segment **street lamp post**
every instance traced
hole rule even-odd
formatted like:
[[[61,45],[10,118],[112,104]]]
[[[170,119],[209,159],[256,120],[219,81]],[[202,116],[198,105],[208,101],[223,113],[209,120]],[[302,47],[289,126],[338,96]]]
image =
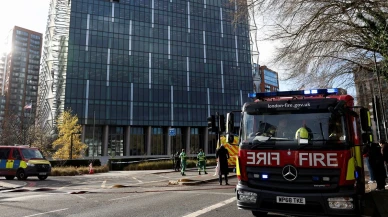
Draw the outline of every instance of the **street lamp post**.
[[[72,160],[73,145],[73,135],[76,134],[82,134],[80,133],[71,133],[71,141],[70,154],[70,158],[69,156],[70,160]]]

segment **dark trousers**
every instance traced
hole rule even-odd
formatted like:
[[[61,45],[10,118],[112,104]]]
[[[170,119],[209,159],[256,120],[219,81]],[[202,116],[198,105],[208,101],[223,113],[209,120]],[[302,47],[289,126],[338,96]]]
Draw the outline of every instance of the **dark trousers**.
[[[220,174],[219,177],[219,183],[222,184],[222,175],[224,175],[225,179],[225,183],[228,184],[228,175],[226,174]]]
[[[377,189],[385,189],[386,182],[385,181],[386,177],[386,173],[384,165],[382,162],[379,162],[372,165],[371,164],[372,168],[376,181],[377,185]]]
[[[174,166],[175,171],[179,171],[180,169],[181,163],[180,159],[176,159],[178,160],[175,160],[175,168]]]

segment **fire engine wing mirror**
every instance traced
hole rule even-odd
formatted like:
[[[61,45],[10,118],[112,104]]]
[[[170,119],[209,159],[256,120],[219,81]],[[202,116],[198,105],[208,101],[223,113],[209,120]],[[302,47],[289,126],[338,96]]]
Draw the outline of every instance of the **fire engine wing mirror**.
[[[360,111],[360,115],[361,127],[363,131],[368,132],[371,130],[371,119],[369,110],[366,108],[361,108]]]
[[[362,143],[365,144],[373,142],[373,138],[371,133],[362,133]]]
[[[234,139],[234,134],[233,136],[234,128],[234,114],[232,113],[227,113],[226,122],[226,138],[228,143],[233,143]]]

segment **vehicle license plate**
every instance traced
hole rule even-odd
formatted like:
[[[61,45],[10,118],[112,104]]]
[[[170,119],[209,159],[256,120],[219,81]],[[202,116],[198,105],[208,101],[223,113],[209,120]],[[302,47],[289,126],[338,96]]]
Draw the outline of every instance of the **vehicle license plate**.
[[[277,203],[296,204],[305,204],[305,198],[295,197],[291,197],[277,196],[277,200],[276,198]]]
[[[39,175],[46,175],[46,173],[39,173]]]

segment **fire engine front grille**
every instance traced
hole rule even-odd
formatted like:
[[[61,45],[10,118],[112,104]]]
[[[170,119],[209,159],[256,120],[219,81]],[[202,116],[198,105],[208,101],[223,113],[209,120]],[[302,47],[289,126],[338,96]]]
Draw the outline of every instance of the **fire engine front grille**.
[[[36,164],[35,167],[38,173],[39,172],[48,172],[50,167],[48,164]]]
[[[295,180],[291,181],[286,180],[283,176],[282,172],[283,168],[265,167],[247,167],[248,183],[249,186],[256,188],[286,192],[324,192],[335,191],[338,187],[339,180],[340,176],[340,169],[331,169],[309,168],[297,168],[297,176]],[[323,177],[329,177],[330,181],[323,181]],[[262,179],[262,174],[268,175],[267,179]]]

